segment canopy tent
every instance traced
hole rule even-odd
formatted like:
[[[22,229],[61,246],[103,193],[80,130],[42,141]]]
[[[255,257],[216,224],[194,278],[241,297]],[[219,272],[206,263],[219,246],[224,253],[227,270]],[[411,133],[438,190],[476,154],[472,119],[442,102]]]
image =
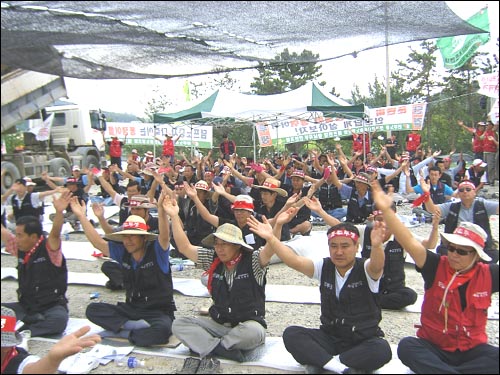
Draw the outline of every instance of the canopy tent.
[[[183,122],[192,126],[198,124],[210,125],[214,126],[240,123],[252,125],[257,133],[261,147],[283,144],[334,136],[336,132],[351,128],[352,124],[347,122],[340,126],[333,123],[333,118],[352,119],[364,119],[369,117],[368,108],[362,104],[353,106],[343,100],[325,92],[315,82],[309,82],[299,88],[285,93],[270,95],[254,95],[235,92],[224,89],[219,89],[200,102],[189,108],[173,113],[156,113],[153,117],[154,124],[165,124]],[[256,138],[254,132],[254,157],[255,155],[255,142]],[[322,128],[322,133],[318,132],[318,128]]]
[[[359,118],[367,117],[364,105],[352,106],[343,100],[324,92],[315,82],[309,82],[295,90],[284,93],[272,95],[259,95],[245,94],[224,89],[219,89],[203,100],[190,108],[173,113],[156,113],[153,118],[155,123],[169,123],[189,120],[193,121],[208,118],[218,119],[223,123],[228,121],[232,122],[255,123],[269,121],[276,121],[292,119],[310,121],[315,117],[332,117]],[[204,119],[203,123],[208,123]]]
[[[144,78],[160,78],[183,77],[255,68],[261,63],[269,63],[286,48],[297,53],[307,49],[324,61],[350,55],[355,56],[364,51],[383,46],[449,36],[484,33],[456,15],[444,1],[203,1],[196,2],[178,1],[12,1],[2,1],[1,16],[1,54],[2,70],[7,66],[67,77],[91,79]],[[279,64],[310,62],[296,59]]]

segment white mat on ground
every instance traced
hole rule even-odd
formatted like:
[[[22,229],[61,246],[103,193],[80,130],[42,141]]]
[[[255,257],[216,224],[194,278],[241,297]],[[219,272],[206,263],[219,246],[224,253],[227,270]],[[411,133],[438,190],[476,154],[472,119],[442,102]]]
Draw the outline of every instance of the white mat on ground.
[[[267,337],[265,344],[245,353],[248,361],[240,364],[248,366],[260,366],[303,373],[305,368],[297,362],[285,348],[281,337]],[[155,347],[134,347],[133,352],[138,354],[156,356],[179,358],[186,358],[190,356],[189,349],[182,344],[175,348],[169,348],[161,346]],[[375,372],[377,374],[410,374],[409,369],[401,363],[397,357],[396,346],[391,344],[393,359],[387,364]],[[90,325],[91,329],[90,333],[98,333],[102,331],[102,328],[85,319],[80,319],[70,318],[64,334],[71,333],[85,325]],[[41,341],[55,342],[64,335],[62,335],[45,338],[38,337],[30,339]],[[222,363],[238,364],[237,362],[221,359]],[[126,346],[130,343],[122,342],[112,346]],[[105,338],[103,344],[108,344]]]
[[[273,302],[312,304],[320,304],[320,297],[319,288],[314,286],[278,285],[266,284],[266,302]],[[173,277],[173,286],[174,290],[186,296],[201,297],[210,297],[206,287],[202,284],[200,280],[192,279],[177,278]],[[108,279],[103,273],[90,273],[68,272],[68,284],[81,284],[88,285],[105,286]],[[499,301],[494,299],[488,310],[488,319],[493,320],[499,320]],[[402,309],[403,312],[420,313],[423,300],[423,295],[419,295],[415,303]],[[10,267],[1,267],[1,280],[9,278],[17,279],[17,269]]]
[[[87,261],[96,261],[97,257],[93,256],[93,254],[102,254],[100,250],[96,249],[90,242],[64,241],[62,241],[62,251],[66,259],[82,260]],[[4,254],[8,254],[3,247],[1,253]]]

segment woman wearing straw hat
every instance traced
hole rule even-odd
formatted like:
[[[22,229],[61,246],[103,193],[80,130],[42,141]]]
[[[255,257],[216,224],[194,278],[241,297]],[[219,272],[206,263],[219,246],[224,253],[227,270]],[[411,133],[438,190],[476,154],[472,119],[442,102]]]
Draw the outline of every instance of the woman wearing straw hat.
[[[158,211],[159,231],[158,235],[149,232],[144,218],[131,214],[123,224],[123,230],[105,235],[109,242],[102,238],[85,215],[84,208],[75,200],[71,200],[71,207],[82,223],[86,235],[90,242],[106,256],[111,257],[122,265],[126,295],[125,303],[114,305],[103,303],[91,303],[87,308],[86,315],[89,320],[107,330],[103,335],[127,338],[133,345],[144,346],[160,345],[167,343],[171,333],[171,328],[176,308],[173,297],[173,285],[171,272],[169,264],[169,244],[170,238],[169,223],[162,205],[165,193],[160,196]]]
[[[402,339],[398,346],[398,355],[402,362],[416,373],[451,373],[476,374],[498,373],[499,363],[499,348],[488,344],[488,338],[486,332],[487,310],[491,303],[491,295],[499,291],[499,264],[485,264],[492,259],[484,251],[487,235],[481,227],[469,222],[463,222],[451,233],[441,233],[442,243],[448,250],[447,255],[440,255],[426,249],[400,221],[390,207],[392,202],[391,198],[384,194],[379,185],[375,183],[372,185],[376,206],[382,211],[387,224],[397,239],[415,261],[416,268],[423,276],[425,292],[421,316],[421,325],[417,331],[417,337],[407,337]]]
[[[212,296],[213,304],[209,310],[210,317],[193,318],[185,317],[176,319],[173,326],[173,331],[176,337],[193,351],[204,357],[211,354],[241,362],[245,361],[243,351],[252,349],[264,343],[267,325],[265,321],[265,288],[267,267],[273,252],[265,248],[254,251],[252,247],[244,242],[241,231],[237,226],[227,223],[218,227],[216,232],[209,235],[202,242],[204,246],[214,248],[202,248],[192,245],[184,232],[182,222],[178,216],[179,209],[174,199],[165,209],[171,219],[173,236],[180,250],[190,259],[195,262],[209,274],[207,287]]]

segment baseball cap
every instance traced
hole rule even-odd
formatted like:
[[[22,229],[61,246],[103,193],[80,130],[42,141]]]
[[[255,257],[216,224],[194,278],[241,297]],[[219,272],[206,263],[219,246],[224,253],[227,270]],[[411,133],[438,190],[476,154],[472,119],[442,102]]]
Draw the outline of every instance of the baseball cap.
[[[487,165],[488,164],[483,161],[484,160],[479,159],[475,159],[472,164],[474,166],[486,167]]]
[[[137,149],[132,149],[131,153],[136,153],[137,154],[138,153]]]
[[[23,177],[23,178],[26,182],[26,186],[36,186],[36,183],[33,182],[31,178],[27,177]]]
[[[72,168],[72,171],[80,171],[80,167],[76,165],[75,164]]]

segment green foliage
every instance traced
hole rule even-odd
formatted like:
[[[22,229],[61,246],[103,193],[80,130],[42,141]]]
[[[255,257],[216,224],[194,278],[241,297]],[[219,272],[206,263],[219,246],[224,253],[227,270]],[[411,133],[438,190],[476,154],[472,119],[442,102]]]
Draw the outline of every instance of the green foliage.
[[[318,73],[321,67],[316,65],[319,55],[305,49],[300,55],[294,52],[291,55],[288,49],[286,49],[278,55],[269,63],[260,63],[257,69],[259,76],[254,79],[250,86],[255,94],[262,95],[278,94],[297,89],[308,82],[320,77],[322,73]],[[291,63],[286,61],[297,61]]]

